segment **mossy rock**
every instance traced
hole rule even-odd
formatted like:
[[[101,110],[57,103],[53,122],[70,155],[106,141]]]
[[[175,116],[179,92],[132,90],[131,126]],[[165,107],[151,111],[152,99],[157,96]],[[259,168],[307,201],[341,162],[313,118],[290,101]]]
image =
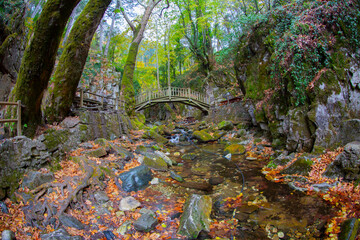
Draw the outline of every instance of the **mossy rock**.
[[[236,137],[239,138],[245,136],[247,133],[245,129],[239,129],[236,133]]]
[[[59,148],[59,145],[62,145],[69,140],[70,135],[70,131],[66,129],[57,130],[51,129],[50,129],[45,132],[44,137],[45,138],[44,143],[47,148],[51,153]]]
[[[214,141],[218,140],[222,137],[226,135],[226,132],[224,131],[220,131],[218,130],[213,133],[213,137],[212,137]]]
[[[227,155],[228,153],[235,154],[239,154],[245,152],[245,150],[246,150],[244,146],[239,144],[234,144],[227,146],[224,150],[224,151]]]
[[[272,143],[272,147],[275,149],[280,149],[285,147],[286,145],[285,141],[283,139],[275,138],[277,139],[273,139]]]
[[[214,141],[213,136],[210,135],[207,131],[207,130],[203,129],[205,130],[198,131],[194,131],[193,133],[193,137],[199,141],[200,142],[205,143],[210,141]]]
[[[100,148],[93,150],[82,152],[85,154],[90,157],[93,157],[98,158],[103,157],[107,155],[107,152],[105,148],[104,147],[100,147]]]
[[[155,131],[155,130],[152,129],[147,131],[144,134],[145,136],[154,140],[158,143],[163,144],[164,144],[168,143],[168,139],[165,138]]]
[[[102,147],[107,147],[108,145],[108,141],[106,139],[102,138],[98,138],[93,142],[96,144],[101,146]]]
[[[221,130],[229,131],[233,129],[234,127],[233,123],[230,121],[225,120],[221,122],[218,125],[218,129]]]
[[[308,176],[310,171],[311,171],[311,166],[313,165],[313,161],[308,157],[304,156],[301,156],[292,164],[281,172],[283,174],[296,174],[304,176]]]
[[[144,159],[143,163],[147,166],[153,169],[161,171],[165,171],[168,169],[168,165],[164,159],[160,157],[155,154],[148,154],[144,156]]]
[[[193,153],[187,153],[183,155],[182,154],[181,159],[188,160],[194,160],[197,156],[197,154]]]

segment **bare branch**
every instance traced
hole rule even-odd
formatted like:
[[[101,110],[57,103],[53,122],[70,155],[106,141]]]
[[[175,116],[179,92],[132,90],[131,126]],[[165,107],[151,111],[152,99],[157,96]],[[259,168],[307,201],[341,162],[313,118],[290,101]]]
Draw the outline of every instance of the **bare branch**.
[[[170,7],[169,0],[166,0],[167,4],[167,6],[163,8],[162,9],[159,16],[161,19],[162,13],[164,10],[169,8]],[[157,1],[159,2],[162,0]]]
[[[137,0],[138,4],[142,6],[144,8],[146,8],[146,6],[138,0]]]
[[[120,10],[124,17],[126,21],[134,33],[136,31],[136,27],[134,25],[128,17],[127,14],[126,14],[124,9],[122,5],[122,1],[120,0],[119,0],[120,4]]]

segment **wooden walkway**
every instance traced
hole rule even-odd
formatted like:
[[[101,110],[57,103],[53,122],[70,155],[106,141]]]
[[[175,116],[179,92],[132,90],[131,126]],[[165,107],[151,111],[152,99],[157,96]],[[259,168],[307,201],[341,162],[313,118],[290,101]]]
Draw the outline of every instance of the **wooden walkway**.
[[[93,93],[89,92],[91,91],[81,89],[77,89],[76,95],[74,101],[76,107],[82,109],[93,110],[98,111],[102,110],[105,111],[105,110],[112,111],[124,111],[125,102],[123,99],[119,98],[114,98],[109,96],[105,96]]]
[[[204,112],[208,112],[210,107],[210,99],[204,94],[194,91],[189,88],[180,88],[173,87],[169,88],[164,88],[159,90],[143,92],[135,97],[136,104],[135,107],[136,112],[159,103],[165,103],[176,102],[181,103],[195,107],[203,111]]]

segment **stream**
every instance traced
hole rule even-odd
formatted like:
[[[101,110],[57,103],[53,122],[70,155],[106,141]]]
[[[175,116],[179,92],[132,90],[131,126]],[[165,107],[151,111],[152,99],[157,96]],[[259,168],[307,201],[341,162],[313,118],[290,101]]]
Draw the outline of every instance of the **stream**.
[[[326,224],[333,214],[331,207],[325,203],[322,199],[299,192],[292,189],[287,184],[275,183],[267,180],[261,172],[262,168],[266,163],[261,160],[251,158],[247,158],[243,155],[235,155],[231,156],[231,161],[222,156],[225,145],[217,143],[200,144],[196,146],[187,142],[180,143],[175,146],[170,148],[171,156],[180,164],[173,166],[173,170],[187,181],[192,182],[202,182],[205,180],[209,182],[215,182],[212,191],[208,192],[173,185],[176,193],[180,195],[187,196],[193,193],[210,195],[213,200],[213,209],[212,218],[217,220],[234,218],[238,220],[236,235],[232,236],[238,239],[323,239]],[[243,189],[242,205],[237,208],[236,212],[222,210],[221,205],[225,198],[238,196]],[[190,155],[192,159],[185,160],[180,157],[185,154]],[[243,173],[245,180],[244,187],[241,172]]]

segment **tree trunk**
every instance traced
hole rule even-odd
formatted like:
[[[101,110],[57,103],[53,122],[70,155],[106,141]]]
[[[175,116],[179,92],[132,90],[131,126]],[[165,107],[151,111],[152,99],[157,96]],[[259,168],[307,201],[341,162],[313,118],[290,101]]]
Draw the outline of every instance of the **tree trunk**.
[[[60,121],[66,117],[69,111],[75,96],[76,90],[81,77],[93,36],[111,0],[90,0],[76,21],[65,46],[54,74],[53,80],[48,90],[48,95],[45,102],[45,109],[44,113],[48,122]]]
[[[77,13],[81,7],[80,5],[82,4],[78,4],[74,10],[72,12],[72,14],[71,14],[68,22],[66,31],[62,42],[64,46],[66,42],[72,28],[76,19]]]
[[[114,29],[115,22],[116,18],[116,12],[114,12],[113,15],[111,24],[108,37],[107,39],[106,48],[105,46],[104,56],[107,57],[108,55],[109,48],[111,39]],[[118,9],[120,4],[119,1],[120,0],[117,0],[116,6],[115,9]]]
[[[139,46],[140,44],[136,42],[132,42],[129,51],[127,59],[125,64],[124,71],[121,82],[121,91],[122,93],[125,97],[126,105],[126,109],[127,113],[131,115],[133,111],[133,107],[135,103],[135,91],[133,85],[133,81],[136,62],[137,55]]]
[[[133,32],[133,39],[130,47],[121,82],[121,93],[125,96],[126,106],[126,110],[129,115],[133,115],[134,111],[135,99],[135,93],[133,85],[134,73],[135,66],[138,49],[143,38],[144,33],[149,19],[153,10],[156,6],[161,0],[151,0],[145,10],[140,22],[136,28],[132,22],[131,22],[121,6],[120,5],[120,9],[125,19],[129,25]]]
[[[99,24],[99,29],[100,27],[99,32],[100,30],[99,35],[100,35],[99,38],[99,49],[101,53],[103,53],[103,49],[104,35],[104,25],[103,27],[104,22],[103,22]]]
[[[34,134],[37,126],[41,123],[41,112],[40,107],[43,93],[46,88],[54,66],[57,50],[67,21],[72,11],[79,1],[80,0],[48,0],[45,5],[41,14],[37,22],[33,36],[25,51],[22,61],[16,85],[11,94],[12,101],[21,100],[22,104],[25,106],[22,112],[22,122],[28,126],[25,130],[25,134],[30,136]]]

